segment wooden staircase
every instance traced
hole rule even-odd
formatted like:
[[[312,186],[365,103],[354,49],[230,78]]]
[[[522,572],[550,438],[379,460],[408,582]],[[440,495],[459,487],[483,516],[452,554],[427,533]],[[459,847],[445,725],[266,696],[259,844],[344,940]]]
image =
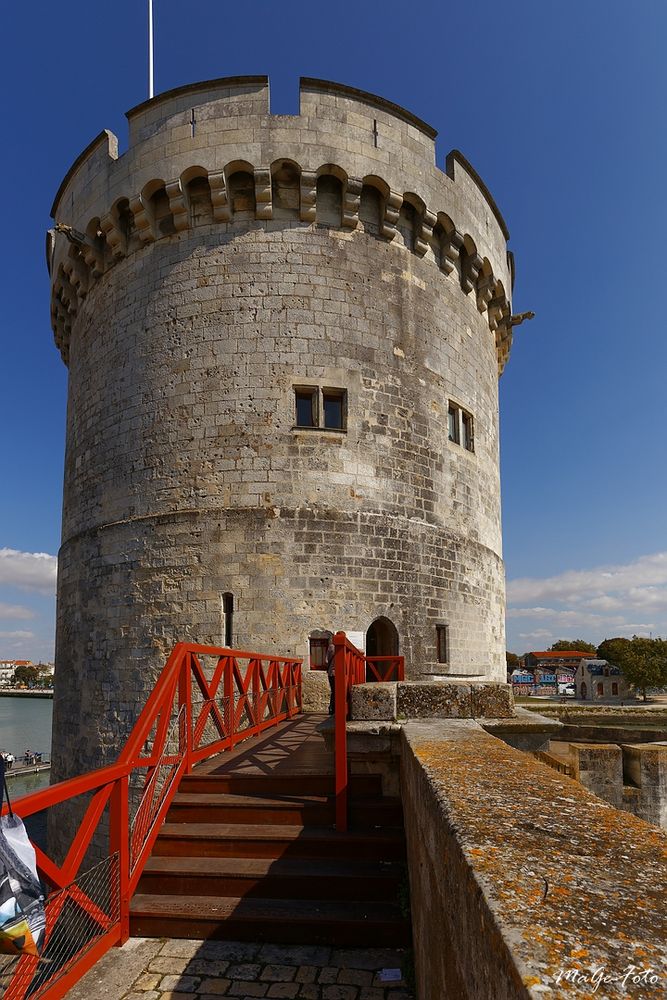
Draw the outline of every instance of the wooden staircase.
[[[362,947],[390,947],[410,945],[410,925],[399,904],[400,895],[407,899],[404,833],[400,800],[383,797],[380,777],[372,774],[351,778],[350,829],[345,834],[334,830],[334,777],[327,767],[323,773],[311,773],[322,761],[321,754],[314,754],[307,770],[297,754],[293,774],[285,758],[278,767],[261,769],[246,766],[253,748],[246,749],[239,768],[231,763],[207,773],[199,771],[183,778],[131,904],[131,932],[134,936],[241,940]],[[280,734],[263,739],[259,759],[269,757]]]

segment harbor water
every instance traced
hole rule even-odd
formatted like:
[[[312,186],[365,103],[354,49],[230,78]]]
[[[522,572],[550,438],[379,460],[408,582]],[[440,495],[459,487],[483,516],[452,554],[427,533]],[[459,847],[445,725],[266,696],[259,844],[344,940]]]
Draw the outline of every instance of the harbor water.
[[[27,749],[43,753],[47,760],[50,756],[53,701],[49,698],[18,697],[4,696],[0,698],[0,751],[9,751],[18,758],[22,756]],[[9,778],[8,785],[10,796],[14,799],[49,785],[49,770]],[[18,759],[14,767],[23,763]]]

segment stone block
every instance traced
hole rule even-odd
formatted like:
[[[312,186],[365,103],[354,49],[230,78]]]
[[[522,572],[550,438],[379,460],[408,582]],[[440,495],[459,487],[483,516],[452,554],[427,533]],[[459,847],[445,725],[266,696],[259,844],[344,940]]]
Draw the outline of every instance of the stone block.
[[[623,801],[623,755],[620,747],[614,744],[571,744],[574,767],[574,776],[583,786],[596,795],[620,809]]]
[[[449,681],[447,682],[398,682],[397,687],[397,719],[434,718],[472,718],[472,695],[470,682]]]
[[[493,682],[473,682],[471,686],[472,692],[472,717],[477,718],[490,718],[494,719],[511,718],[515,715],[513,692],[510,684]]]
[[[304,669],[302,675],[302,695],[304,712],[324,713],[328,712],[330,696],[330,687],[326,670],[312,670]]]
[[[351,718],[355,721],[392,721],[396,719],[397,705],[397,683],[371,683],[353,686],[351,690]]]

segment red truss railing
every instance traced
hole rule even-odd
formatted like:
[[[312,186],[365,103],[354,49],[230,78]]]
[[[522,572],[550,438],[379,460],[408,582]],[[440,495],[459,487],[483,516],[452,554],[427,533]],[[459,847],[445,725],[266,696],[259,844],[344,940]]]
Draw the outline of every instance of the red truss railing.
[[[182,775],[189,773],[195,764],[301,712],[301,660],[179,642],[168,659],[116,763],[54,785],[13,802],[13,811],[24,819],[51,808],[65,805],[70,811],[82,795],[90,797],[64,861],[58,863],[42,849],[36,846],[38,869],[43,880],[50,888],[46,903],[46,940],[41,959],[25,955],[15,960],[2,1000],[59,1000],[110,947],[123,943],[129,937],[129,904]],[[90,852],[105,856],[93,867],[89,867]],[[7,968],[0,970],[0,980],[9,978]]]
[[[400,656],[367,656],[352,643],[342,631],[334,635],[335,655],[334,663],[335,681],[334,699],[336,828],[340,831],[347,831],[348,817],[348,785],[347,730],[346,725],[349,714],[350,690],[353,685],[369,682],[404,681],[404,658]]]
[[[397,655],[395,656],[365,656],[366,672],[366,680],[378,682],[399,681],[404,680],[404,658]]]

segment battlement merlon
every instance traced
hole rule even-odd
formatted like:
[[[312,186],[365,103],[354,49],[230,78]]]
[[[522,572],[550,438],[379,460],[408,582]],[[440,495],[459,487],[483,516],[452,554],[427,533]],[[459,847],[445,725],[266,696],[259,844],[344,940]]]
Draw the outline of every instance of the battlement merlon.
[[[300,83],[300,112],[299,116],[270,115],[268,77],[244,76],[203,82],[167,91],[127,112],[130,127],[129,148],[119,157],[117,139],[111,132],[102,132],[75,161],[60,186],[51,211],[56,221],[85,232],[91,218],[104,216],[119,198],[131,198],[157,177],[168,183],[196,164],[210,173],[223,170],[230,161],[246,161],[256,168],[268,168],[275,159],[291,158],[305,171],[317,171],[326,163],[336,164],[350,178],[379,177],[399,196],[411,191],[431,213],[449,215],[459,232],[470,234],[481,257],[488,257],[494,272],[509,293],[511,278],[506,249],[509,232],[486,186],[464,157],[455,150],[447,156],[445,172],[435,165],[435,130],[411,113],[384,99],[344,85],[304,77]]]

